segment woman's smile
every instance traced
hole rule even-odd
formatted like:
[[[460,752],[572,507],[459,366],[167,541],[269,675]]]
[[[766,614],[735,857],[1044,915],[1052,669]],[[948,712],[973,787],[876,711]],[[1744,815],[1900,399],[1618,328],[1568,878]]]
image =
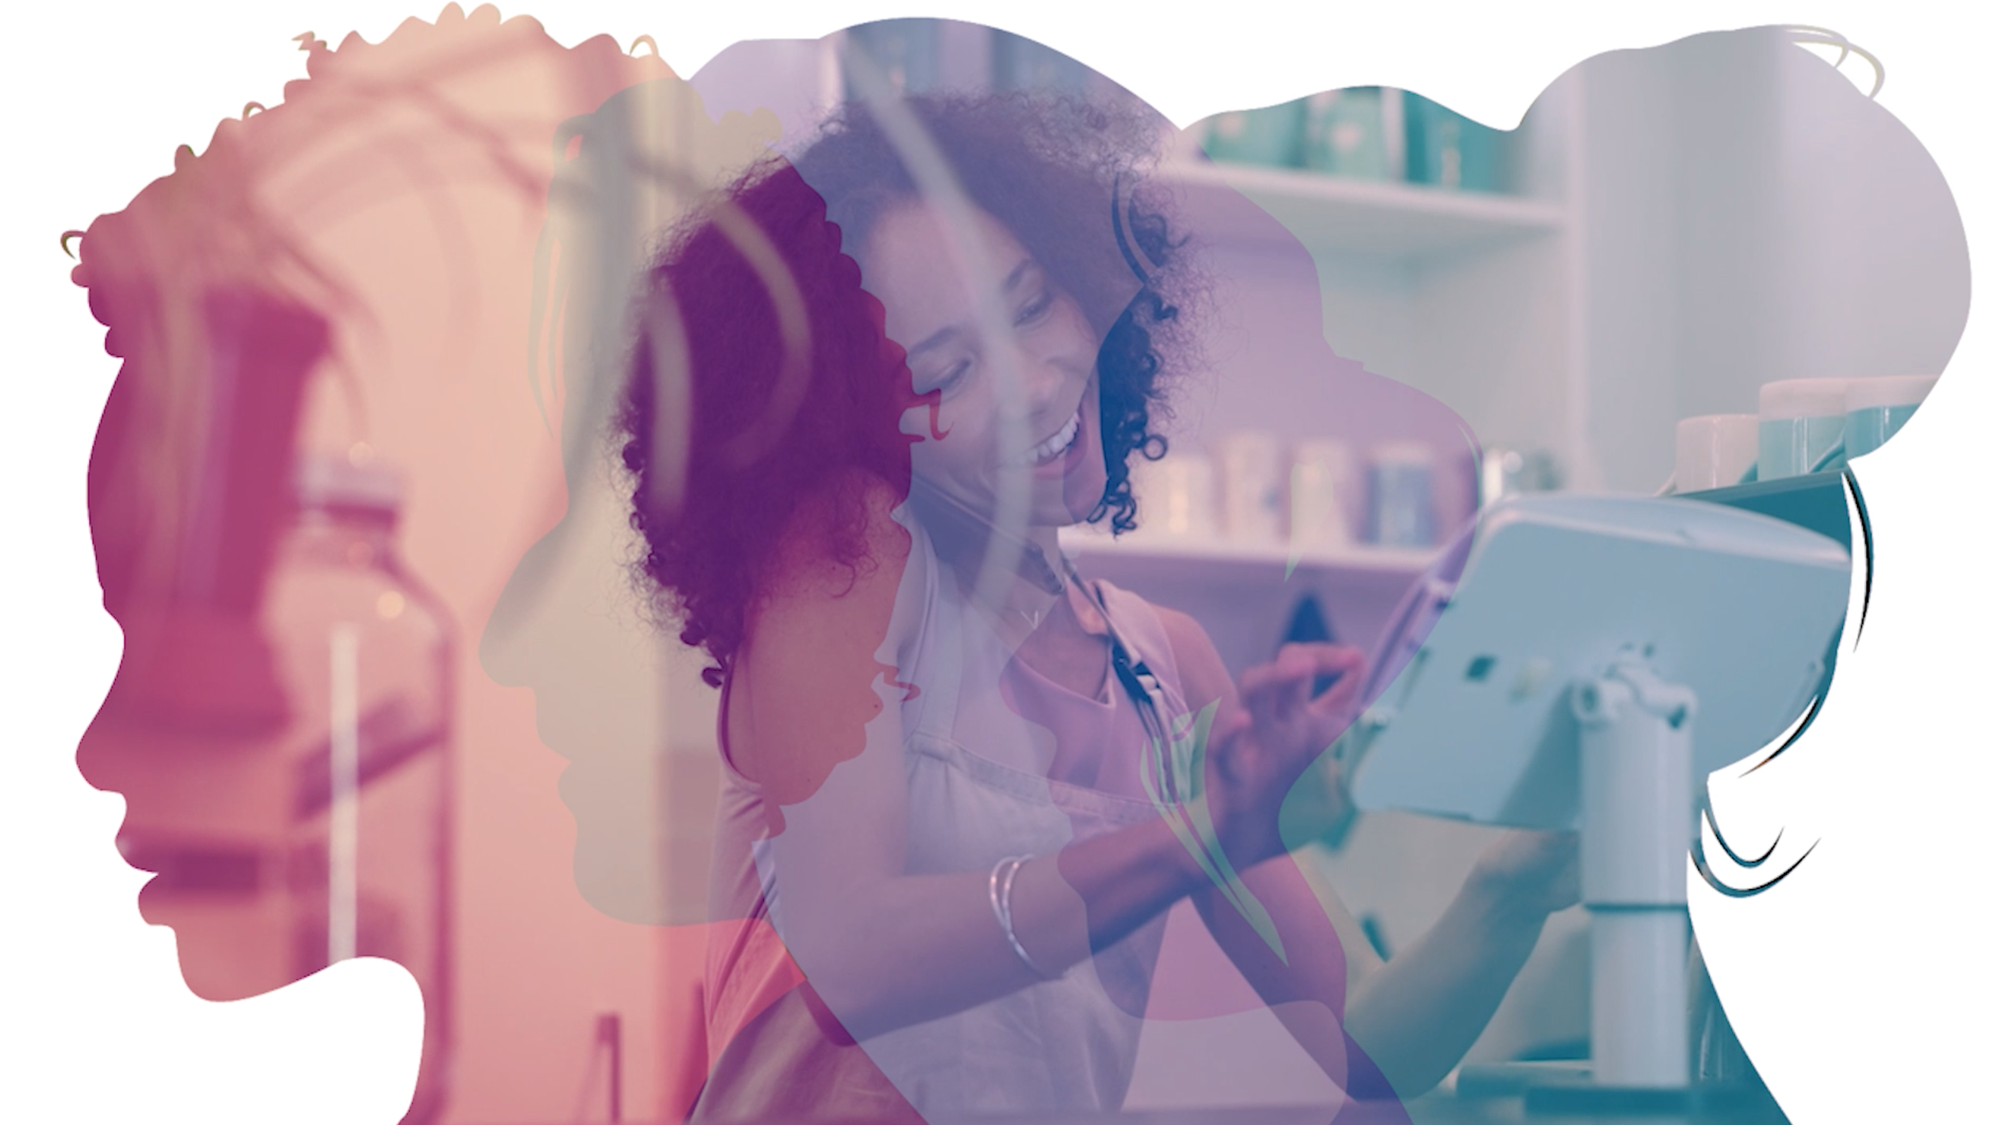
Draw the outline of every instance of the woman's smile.
[[[1013,463],[1016,467],[1034,468],[1039,476],[1059,460],[1068,460],[1061,455],[1077,448],[1076,439],[1082,430],[1082,413],[1080,403],[1078,408],[1056,433],[1030,450],[1025,455],[1015,459]]]

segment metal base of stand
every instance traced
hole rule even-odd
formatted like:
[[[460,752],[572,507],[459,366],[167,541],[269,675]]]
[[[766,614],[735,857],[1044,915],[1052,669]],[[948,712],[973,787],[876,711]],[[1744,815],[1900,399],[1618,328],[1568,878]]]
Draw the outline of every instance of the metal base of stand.
[[[1524,1109],[1531,1114],[1566,1115],[1617,1115],[1685,1117],[1698,1112],[1702,1099],[1696,1092],[1686,1088],[1608,1087],[1585,1083],[1533,1087],[1525,1092]]]
[[[1484,1099],[1522,1097],[1531,1090],[1545,1087],[1589,1084],[1591,1072],[1589,1063],[1581,1059],[1543,1062],[1466,1063],[1460,1067],[1455,1082],[1455,1095],[1462,1099]]]
[[[1581,1060],[1475,1064],[1465,1064],[1456,1077],[1454,1096],[1463,1101],[1521,1100],[1522,1111],[1533,1117],[1663,1118],[1679,1122],[1725,1122],[1731,1125],[1784,1125],[1785,1118],[1766,1092],[1753,1084],[1704,1082],[1691,1087],[1660,1088],[1599,1086],[1592,1083],[1590,1064]]]
[[[1661,1116],[1685,1119],[1749,1120],[1742,1115],[1771,1105],[1748,1087],[1735,1085],[1664,1088],[1624,1088],[1575,1083],[1542,1086],[1529,1089],[1524,1095],[1524,1109],[1529,1114],[1555,1116],[1572,1115],[1657,1117]]]

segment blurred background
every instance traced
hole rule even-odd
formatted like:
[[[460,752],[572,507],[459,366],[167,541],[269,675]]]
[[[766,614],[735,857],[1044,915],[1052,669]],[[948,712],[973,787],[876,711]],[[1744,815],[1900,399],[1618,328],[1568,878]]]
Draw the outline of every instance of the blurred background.
[[[120,678],[78,756],[87,778],[128,795],[127,858],[160,874],[141,900],[149,919],[175,925],[190,987],[215,1000],[268,991],[345,955],[394,955],[417,974],[431,1015],[417,1119],[469,1125],[679,1117],[702,1079],[699,997],[715,767],[713,694],[631,580],[634,545],[589,392],[544,369],[563,322],[545,286],[565,124],[644,82],[663,89],[652,126],[701,138],[711,172],[738,165],[765,142],[795,147],[848,91],[842,53],[861,52],[901,89],[1058,88],[1115,100],[1130,96],[1075,61],[1003,32],[945,21],[888,20],[821,41],[738,44],[680,86],[647,50],[597,39],[570,49],[484,10],[314,52],[311,81],[239,121],[82,239],[80,279],[125,364],[92,460],[92,518],[108,605],[128,635]],[[1969,259],[1955,204],[1918,140],[1868,98],[1865,61],[1769,28],[1596,57],[1556,79],[1515,129],[1491,129],[1405,90],[1333,90],[1164,132],[1159,174],[1215,281],[1204,373],[1184,388],[1172,454],[1139,482],[1146,523],[1117,544],[1087,533],[1071,540],[1081,567],[1197,616],[1239,672],[1293,638],[1373,645],[1393,604],[1480,506],[1515,490],[1578,489],[1650,494],[1709,472],[1781,471],[1755,449],[1759,427],[1800,417],[1760,389],[1778,382],[1934,377],[1955,347],[1969,304]],[[1390,957],[1442,911],[1491,832],[1416,816],[1370,814],[1310,858]],[[1131,1104],[1294,1103],[1324,1096],[1325,1082],[1266,1012],[1219,1021],[1151,1022]],[[1587,1049],[1583,918],[1560,914],[1472,1058],[1577,1057]],[[1218,954],[1177,914],[1167,954],[1195,967]],[[1685,419],[1734,415],[1693,453],[1676,440]],[[1335,362],[1300,362],[1298,327],[1316,325]],[[1157,1066],[1198,1041],[1211,1071]]]
[[[1165,132],[1160,176],[1215,283],[1204,377],[1181,389],[1171,455],[1141,478],[1142,529],[1116,542],[1086,533],[1072,539],[1082,568],[1196,615],[1238,672],[1292,638],[1374,645],[1389,611],[1456,528],[1485,504],[1516,491],[1567,489],[1648,495],[1756,480],[1760,437],[1804,413],[1770,383],[1846,414],[1844,384],[1863,383],[1905,419],[1954,350],[1969,309],[1971,267],[1952,193],[1917,138],[1867,96],[1881,77],[1868,60],[1813,29],[1766,28],[1699,36],[1653,49],[1600,55],[1559,76],[1513,129],[1469,120],[1411,90],[1327,90]],[[1411,815],[1378,812],[1311,857],[1388,956],[1440,914],[1494,830]],[[1206,1098],[1292,1104],[1324,1094],[1320,1079],[1265,1012],[1213,1027],[1153,1021],[1130,1104],[1171,1106]],[[849,30],[846,38],[905,90],[1036,84],[1116,100],[1130,95],[1075,61],[1008,34],[966,24],[902,19]],[[1469,1061],[1587,1056],[1587,919],[1579,908],[1558,916]],[[710,108],[774,107],[791,146],[806,143],[818,114],[843,88],[834,44],[739,44],[692,78]],[[1302,361],[1292,328],[1316,318],[1341,367]],[[1169,948],[1194,960],[1199,928],[1178,915]],[[1359,370],[1392,378],[1449,409],[1354,376]],[[1783,466],[1764,456],[1764,480],[1844,462]],[[788,49],[791,67],[766,67]]]

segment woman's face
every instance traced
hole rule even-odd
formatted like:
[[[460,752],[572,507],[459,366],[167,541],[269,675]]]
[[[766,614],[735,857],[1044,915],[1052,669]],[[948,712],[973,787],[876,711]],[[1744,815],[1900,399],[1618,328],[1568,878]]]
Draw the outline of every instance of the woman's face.
[[[1072,524],[1086,517],[1101,500],[1108,481],[1100,436],[1096,359],[1101,339],[1079,308],[1001,222],[980,210],[963,240],[950,239],[947,224],[933,205],[912,202],[892,210],[879,221],[862,254],[866,287],[885,305],[887,334],[907,350],[915,391],[939,395],[934,433],[926,406],[905,417],[904,431],[925,436],[912,450],[912,469],[924,481],[981,512],[991,512],[1004,474],[1021,473],[1027,482],[1027,523],[1040,528]],[[983,323],[987,308],[997,310],[996,323]]]

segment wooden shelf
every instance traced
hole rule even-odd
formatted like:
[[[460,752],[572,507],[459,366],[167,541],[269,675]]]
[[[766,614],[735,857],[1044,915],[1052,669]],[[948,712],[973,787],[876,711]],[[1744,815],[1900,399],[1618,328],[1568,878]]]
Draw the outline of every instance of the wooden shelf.
[[[1397,182],[1371,181],[1287,169],[1238,164],[1178,161],[1163,169],[1162,182],[1178,187],[1190,209],[1200,214],[1203,196],[1234,189],[1278,220],[1308,249],[1404,259],[1442,257],[1562,231],[1569,218],[1560,205],[1515,196],[1449,190]],[[1212,237],[1259,242],[1274,240],[1267,224],[1246,225],[1223,220],[1206,231]]]
[[[1155,604],[1184,612],[1201,624],[1232,676],[1271,658],[1288,632],[1302,599],[1312,597],[1338,642],[1369,648],[1385,627],[1394,605],[1439,555],[1435,549],[1400,550],[1359,545],[1345,550],[1306,552],[1289,572],[1287,547],[1149,536],[1142,532],[1115,539],[1100,530],[1064,529],[1059,539],[1083,576],[1108,581]]]
[[[1096,559],[1142,562],[1156,566],[1184,565],[1191,576],[1204,572],[1283,569],[1292,561],[1286,546],[1237,543],[1221,539],[1175,538],[1137,534],[1114,538],[1102,532],[1065,529],[1060,535],[1065,550],[1082,562]],[[1301,551],[1295,570],[1357,572],[1414,577],[1431,565],[1439,553],[1437,548],[1405,549],[1360,545],[1335,551]]]

